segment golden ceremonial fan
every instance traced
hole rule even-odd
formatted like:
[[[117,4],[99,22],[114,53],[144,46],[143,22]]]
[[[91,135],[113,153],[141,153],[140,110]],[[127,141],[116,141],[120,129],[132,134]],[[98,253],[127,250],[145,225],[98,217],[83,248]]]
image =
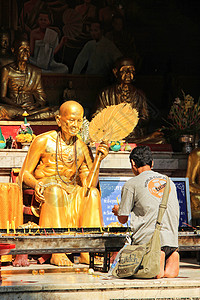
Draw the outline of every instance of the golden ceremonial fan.
[[[89,131],[90,139],[95,142],[101,142],[118,141],[123,139],[132,132],[137,124],[139,119],[137,110],[131,107],[131,105],[127,103],[121,103],[121,104],[109,106],[105,108],[96,115],[92,120],[89,125]],[[86,196],[88,196],[89,191],[91,187],[94,176],[100,163],[101,153],[100,151],[94,169],[93,176],[92,176],[87,189]]]
[[[138,113],[136,109],[132,108],[130,104],[126,103],[121,103],[121,104],[109,106],[105,108],[101,111],[94,117],[90,123],[89,128],[89,133],[91,140],[95,142],[110,141],[118,141],[123,139],[133,131],[136,126],[138,122]]]

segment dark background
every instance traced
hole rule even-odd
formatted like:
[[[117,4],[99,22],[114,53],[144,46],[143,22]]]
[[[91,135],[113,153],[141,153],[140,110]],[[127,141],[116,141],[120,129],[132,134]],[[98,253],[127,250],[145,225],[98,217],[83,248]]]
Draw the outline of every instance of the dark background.
[[[135,40],[136,49],[140,57],[140,62],[137,67],[135,84],[145,92],[153,112],[152,113],[156,115],[166,116],[175,97],[180,96],[182,88],[186,94],[191,94],[197,100],[200,95],[199,88],[199,83],[200,77],[199,72],[200,62],[199,53],[200,37],[199,32],[200,20],[199,16],[200,10],[200,0],[115,0],[116,4],[123,10],[125,22],[125,30],[132,34]],[[69,74],[62,77],[62,85],[58,83],[54,85],[54,100],[49,95],[51,104],[61,103],[63,90],[69,79],[73,81],[73,86],[80,98],[84,95],[84,102],[88,107],[91,112],[94,108],[95,98],[101,88],[112,83],[113,78],[110,81],[98,80],[98,74],[91,79],[94,84],[90,85],[90,76],[83,75],[77,76]],[[30,1],[14,0],[0,0],[0,25],[10,29],[14,37],[14,32],[21,27],[20,20],[23,5]],[[81,1],[70,0],[45,1],[39,0],[51,8],[53,19],[53,25],[58,26],[62,34],[63,22],[61,16],[63,12],[62,7],[66,5],[69,8],[75,8],[76,5],[84,3]],[[71,69],[77,56],[84,44],[89,39],[88,35],[85,39],[79,38],[75,43],[69,42],[64,51],[57,58],[58,60],[62,59]],[[44,83],[47,93],[51,94],[52,88],[50,77],[46,79],[44,75]],[[96,6],[98,11],[106,5],[106,1],[98,0],[91,2]],[[57,82],[55,79],[57,75],[52,73],[53,80]]]

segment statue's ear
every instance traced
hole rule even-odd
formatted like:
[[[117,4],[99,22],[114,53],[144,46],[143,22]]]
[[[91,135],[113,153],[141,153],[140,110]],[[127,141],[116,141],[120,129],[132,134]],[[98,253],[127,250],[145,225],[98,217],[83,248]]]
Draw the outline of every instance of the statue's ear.
[[[61,127],[60,116],[61,115],[56,115],[55,119],[56,117],[56,122],[59,127]]]
[[[112,70],[115,77],[117,78],[118,76],[117,75],[118,69],[117,68],[113,68]]]

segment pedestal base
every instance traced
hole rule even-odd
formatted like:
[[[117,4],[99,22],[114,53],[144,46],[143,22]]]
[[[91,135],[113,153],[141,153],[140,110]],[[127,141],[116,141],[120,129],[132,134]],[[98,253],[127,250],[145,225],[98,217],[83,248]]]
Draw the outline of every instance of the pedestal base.
[[[15,248],[15,245],[14,244],[0,243],[0,281],[2,281],[1,272],[1,256],[3,255],[7,255],[10,251],[10,250]]]

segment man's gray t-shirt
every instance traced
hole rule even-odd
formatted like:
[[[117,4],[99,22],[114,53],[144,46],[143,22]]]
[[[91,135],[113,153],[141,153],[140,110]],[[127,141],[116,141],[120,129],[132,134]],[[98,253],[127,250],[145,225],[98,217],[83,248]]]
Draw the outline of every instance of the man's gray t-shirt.
[[[118,216],[128,216],[131,212],[131,218],[130,225],[133,232],[133,244],[142,244],[148,242],[154,232],[159,206],[161,202],[164,189],[166,182],[166,176],[154,171],[145,171],[131,179],[125,183],[122,189],[121,200],[120,206],[118,212]],[[178,247],[178,237],[179,215],[179,205],[177,197],[176,188],[173,182],[170,179],[170,192],[166,210],[163,216],[161,231],[161,247],[163,246]]]

